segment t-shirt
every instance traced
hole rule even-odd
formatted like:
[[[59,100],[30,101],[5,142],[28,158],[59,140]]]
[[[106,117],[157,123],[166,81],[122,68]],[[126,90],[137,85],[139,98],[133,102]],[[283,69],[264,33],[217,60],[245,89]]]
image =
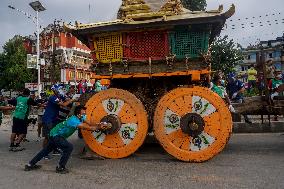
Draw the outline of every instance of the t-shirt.
[[[60,107],[58,103],[60,102],[60,100],[56,95],[52,95],[51,97],[50,95],[44,114],[42,120],[44,124],[52,123],[52,124],[56,123],[58,118],[59,112]]]
[[[67,138],[73,134],[78,128],[78,126],[82,124],[82,122],[76,115],[72,116],[65,121],[62,122],[56,125],[50,132],[50,137],[60,136],[66,138]]]
[[[248,78],[249,81],[256,81],[256,79],[257,71],[253,68],[251,68],[247,70]]]
[[[224,99],[226,95],[227,95],[226,90],[223,86],[218,86],[214,84],[213,84],[211,88],[212,91],[216,93],[222,98]]]
[[[283,84],[282,80],[273,79],[271,80],[270,80],[269,84],[269,88],[273,89],[277,89],[279,86]]]
[[[33,105],[35,106],[37,104],[32,98],[21,96],[18,97],[10,101],[9,100],[9,104],[16,106],[13,116],[14,117],[20,119],[27,119],[30,111],[30,107]]]
[[[227,88],[229,95],[230,98],[232,98],[232,95],[237,92],[241,90],[243,87],[244,89],[244,85],[243,82],[240,81],[240,80],[236,80],[232,82],[230,82],[227,84]],[[235,100],[238,100],[243,98],[242,94],[239,93],[236,97]]]

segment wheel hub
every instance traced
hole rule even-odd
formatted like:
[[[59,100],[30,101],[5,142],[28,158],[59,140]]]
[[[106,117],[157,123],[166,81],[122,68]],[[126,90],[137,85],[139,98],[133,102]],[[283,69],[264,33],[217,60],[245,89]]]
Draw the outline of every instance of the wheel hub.
[[[196,137],[202,133],[204,129],[205,125],[205,123],[203,119],[199,114],[193,113],[189,113],[185,115],[181,118],[181,121],[180,126],[182,131],[187,134],[193,137]]]
[[[111,128],[108,129],[103,131],[104,134],[110,135],[115,133],[118,132],[121,127],[121,122],[120,118],[116,115],[114,115],[110,114],[112,115],[108,115],[102,118],[101,121],[102,122],[106,122],[111,124]]]

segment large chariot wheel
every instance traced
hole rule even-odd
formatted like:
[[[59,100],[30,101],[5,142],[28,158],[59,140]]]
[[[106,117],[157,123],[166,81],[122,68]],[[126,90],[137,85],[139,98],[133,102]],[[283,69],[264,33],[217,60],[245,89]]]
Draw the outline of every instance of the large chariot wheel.
[[[93,124],[101,122],[108,122],[112,124],[112,128],[105,131],[99,131],[94,132],[86,131],[82,131],[83,137],[90,149],[102,156],[108,158],[121,158],[129,156],[137,150],[143,143],[147,134],[148,130],[147,114],[142,103],[134,95],[127,91],[120,89],[108,89],[110,90],[103,91],[96,94],[90,98],[86,105],[87,109],[86,111],[88,120]]]
[[[200,87],[194,87],[190,88],[178,88],[173,90],[162,97],[157,106],[154,117],[154,134],[166,151],[173,156],[180,160],[194,162],[202,162],[210,159],[223,150],[229,139],[232,129],[232,118],[227,106],[223,100],[216,94],[206,88]]]

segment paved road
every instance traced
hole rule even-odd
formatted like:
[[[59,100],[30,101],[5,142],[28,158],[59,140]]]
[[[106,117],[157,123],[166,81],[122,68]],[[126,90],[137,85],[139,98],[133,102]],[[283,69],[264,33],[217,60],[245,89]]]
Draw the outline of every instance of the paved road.
[[[232,136],[228,146],[222,153],[213,159],[207,162],[198,164],[181,162],[174,159],[165,153],[158,144],[152,145],[145,145],[139,151],[129,158],[118,160],[80,160],[78,155],[82,142],[74,136],[71,140],[76,147],[69,164],[72,173],[65,175],[58,175],[54,171],[58,157],[55,157],[51,160],[41,162],[43,169],[32,172],[23,172],[23,166],[31,157],[35,153],[40,149],[40,142],[32,141],[25,144],[26,151],[16,153],[12,152],[8,152],[9,138],[10,131],[2,127],[0,130],[0,189],[16,189],[21,188],[36,189],[40,188],[43,189],[56,188],[60,189],[83,188],[97,189],[104,188],[108,189],[115,188],[164,188],[200,188],[204,189],[211,188],[261,188],[265,189],[270,188],[284,188],[284,135],[280,134],[237,134]],[[35,138],[35,131],[32,131],[28,138],[32,139]]]

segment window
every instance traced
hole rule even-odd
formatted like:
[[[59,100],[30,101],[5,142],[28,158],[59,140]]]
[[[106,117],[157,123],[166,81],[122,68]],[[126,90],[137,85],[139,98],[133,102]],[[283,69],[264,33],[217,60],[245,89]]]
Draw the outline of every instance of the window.
[[[75,77],[75,72],[74,71],[70,71],[69,74],[70,79],[74,79]]]
[[[54,38],[55,44],[58,44],[59,42],[59,38],[57,37]]]
[[[247,59],[250,60],[251,59],[251,55],[248,55]]]
[[[273,58],[273,53],[269,53],[269,58]]]

